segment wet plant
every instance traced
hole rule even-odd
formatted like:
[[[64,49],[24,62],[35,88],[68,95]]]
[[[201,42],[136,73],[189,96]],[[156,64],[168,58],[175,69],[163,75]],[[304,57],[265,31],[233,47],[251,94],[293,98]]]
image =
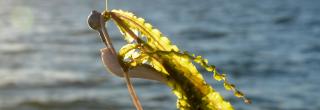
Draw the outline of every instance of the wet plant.
[[[94,11],[88,16],[88,23],[90,27],[98,32],[102,40],[106,46],[106,48],[102,50],[102,58],[104,63],[111,73],[126,79],[128,90],[132,97],[134,104],[138,110],[142,110],[142,107],[130,81],[130,77],[140,78],[161,81],[171,88],[173,93],[177,96],[177,107],[181,110],[233,110],[232,105],[221,96],[213,87],[206,83],[202,75],[195,66],[196,63],[213,74],[213,79],[219,81],[223,81],[223,84],[226,90],[232,91],[236,97],[243,99],[245,103],[251,103],[251,101],[247,99],[243,93],[238,90],[234,84],[228,82],[226,75],[219,73],[214,65],[209,65],[207,59],[185,51],[181,51],[177,46],[172,44],[171,41],[158,30],[148,23],[142,18],[136,16],[130,12],[119,10],[106,10],[101,13]],[[124,39],[127,43],[117,52],[115,51],[105,26],[107,21],[114,21],[122,34]]]

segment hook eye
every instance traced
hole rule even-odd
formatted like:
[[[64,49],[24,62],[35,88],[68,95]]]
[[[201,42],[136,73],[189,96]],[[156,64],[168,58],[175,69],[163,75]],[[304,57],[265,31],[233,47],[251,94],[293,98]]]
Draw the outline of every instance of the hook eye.
[[[90,28],[94,30],[98,31],[102,29],[100,22],[101,18],[101,13],[97,12],[99,11],[93,10],[88,17],[87,22]]]

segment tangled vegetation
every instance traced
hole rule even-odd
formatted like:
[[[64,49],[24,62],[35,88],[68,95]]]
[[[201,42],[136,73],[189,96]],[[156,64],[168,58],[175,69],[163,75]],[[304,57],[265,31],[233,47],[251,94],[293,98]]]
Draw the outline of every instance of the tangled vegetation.
[[[137,17],[132,13],[120,10],[114,10],[110,11],[105,11],[101,14],[103,18],[103,23],[111,20],[115,22],[127,43],[119,50],[118,54],[119,61],[124,71],[126,71],[143,66],[154,70],[165,80],[164,82],[169,86],[177,97],[177,107],[181,110],[233,110],[232,106],[229,102],[224,100],[222,96],[209,85],[205,81],[203,77],[194,64],[198,64],[206,70],[212,73],[213,79],[219,81],[223,81],[223,84],[226,90],[233,91],[235,96],[243,99],[246,104],[251,102],[247,99],[244,94],[237,89],[234,84],[229,83],[226,77],[226,74],[219,73],[214,65],[209,65],[207,59],[185,52],[180,51],[176,45],[171,44],[170,40],[162,34],[159,30],[154,28],[151,24],[145,22],[145,19]],[[106,37],[101,39],[105,42],[112,42],[110,41],[106,41]],[[91,27],[95,27],[89,23]]]

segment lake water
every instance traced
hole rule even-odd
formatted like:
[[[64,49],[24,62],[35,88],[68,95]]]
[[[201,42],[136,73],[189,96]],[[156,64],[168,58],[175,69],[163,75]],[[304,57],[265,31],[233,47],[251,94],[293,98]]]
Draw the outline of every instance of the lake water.
[[[231,82],[235,83],[253,102],[251,105],[246,105],[241,100],[234,97],[231,92],[225,91],[222,86],[221,82],[213,81],[209,73],[203,72],[208,82],[222,94],[228,100],[232,103],[237,110],[320,110],[320,80],[320,0],[314,0],[200,0],[110,0],[109,8],[128,10],[145,19],[159,29],[173,41],[182,50],[186,50],[208,58],[210,63],[227,71]],[[0,0],[0,110],[134,110],[123,80],[106,72],[100,60],[99,51],[103,46],[97,34],[87,28],[86,19],[91,10],[104,10],[104,0]],[[176,98],[165,85],[151,81],[134,79],[134,85],[145,110],[176,110]],[[111,25],[110,30],[113,43],[118,50],[124,42],[116,28]]]

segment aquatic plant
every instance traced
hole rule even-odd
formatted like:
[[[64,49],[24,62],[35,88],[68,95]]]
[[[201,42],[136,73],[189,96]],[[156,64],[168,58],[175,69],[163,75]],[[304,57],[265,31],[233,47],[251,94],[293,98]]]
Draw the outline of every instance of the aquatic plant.
[[[129,77],[136,77],[161,81],[169,86],[177,97],[177,107],[181,110],[232,110],[233,108],[229,102],[224,100],[222,96],[209,85],[205,81],[201,74],[197,69],[194,64],[198,64],[206,70],[213,73],[213,79],[219,81],[223,81],[223,84],[226,90],[233,91],[235,96],[243,99],[246,103],[250,103],[243,93],[236,89],[235,85],[227,81],[226,74],[219,73],[214,65],[209,65],[208,60],[185,51],[183,52],[175,45],[171,44],[171,41],[166,37],[157,29],[150,24],[145,22],[143,18],[136,17],[134,14],[126,11],[118,10],[112,10],[110,11],[106,10],[101,13],[94,11],[92,12],[88,19],[88,23],[91,28],[97,30],[108,49],[106,53],[108,58],[105,63],[111,72],[126,79],[130,94],[132,95],[133,101],[138,110],[142,109],[141,105],[135,93],[131,83]],[[128,44],[124,45],[117,53],[114,49],[108,34],[104,26],[105,22],[110,21],[110,20],[114,21]]]

